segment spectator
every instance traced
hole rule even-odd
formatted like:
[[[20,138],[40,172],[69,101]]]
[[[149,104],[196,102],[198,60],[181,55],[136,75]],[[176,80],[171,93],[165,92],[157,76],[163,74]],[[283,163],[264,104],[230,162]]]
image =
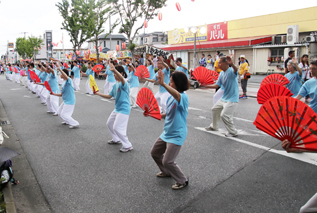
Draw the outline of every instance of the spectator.
[[[305,82],[311,78],[311,73],[309,69],[308,55],[306,54],[304,54],[301,58],[301,63],[297,66],[302,69],[302,76],[303,82]],[[310,102],[310,99],[308,94],[305,98],[305,102]]]
[[[241,99],[242,98],[247,99],[247,94],[246,96],[247,89],[247,85],[248,79],[246,75],[249,71],[249,65],[246,60],[245,57],[245,55],[241,55],[240,58],[239,74],[241,77],[241,86],[243,93],[239,98]]]
[[[143,54],[141,54],[141,58],[139,59],[139,63],[140,65],[144,65],[144,61]]]
[[[207,69],[210,70],[214,70],[214,60],[210,54],[208,55],[207,64]]]
[[[288,55],[290,56],[285,60],[284,64],[285,72],[286,75],[289,71],[287,65],[290,60],[295,57],[295,51],[291,50],[292,51],[289,51]]]
[[[220,56],[219,57],[220,51],[216,51],[216,60],[218,60]]]
[[[153,60],[154,66],[154,68],[157,68],[157,63],[158,61],[157,56],[154,56]]]
[[[206,67],[207,63],[205,56],[205,54],[202,54],[202,57],[199,61],[200,66]]]
[[[176,64],[177,66],[175,70],[176,71],[180,71],[184,73],[187,77],[188,79],[188,71],[187,67],[186,67],[182,64],[182,60],[181,58],[177,58],[176,60]]]
[[[291,97],[295,97],[297,96],[299,92],[301,87],[301,83],[302,79],[301,80],[302,72],[302,71],[298,66],[295,58],[294,58],[290,61],[288,61],[287,66],[289,73],[285,74],[285,76],[289,81],[289,82],[286,86],[294,95]]]
[[[214,66],[214,68],[216,72],[220,73],[222,71],[220,67],[218,66],[219,62],[219,58],[215,61]],[[224,54],[223,53],[219,53],[219,57],[224,56]]]

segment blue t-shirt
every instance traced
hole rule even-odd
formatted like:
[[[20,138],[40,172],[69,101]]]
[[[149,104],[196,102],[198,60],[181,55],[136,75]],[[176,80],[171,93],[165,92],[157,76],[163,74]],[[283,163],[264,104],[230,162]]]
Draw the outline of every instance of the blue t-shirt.
[[[53,93],[59,93],[59,88],[57,79],[56,75],[57,77],[57,71],[54,70],[54,74],[52,73],[49,74],[48,77],[49,75],[48,80],[48,82],[51,88]]]
[[[74,66],[72,69],[72,70],[74,73],[74,78],[80,78],[80,70],[78,66]]]
[[[188,71],[182,67],[178,66],[175,70],[175,71],[179,71],[185,73],[188,79]]]
[[[128,79],[130,87],[130,88],[139,87],[139,81],[138,76],[135,75],[135,71],[133,71],[128,74],[130,74]]]
[[[181,97],[179,102],[172,96],[169,97],[167,101],[166,115],[163,133],[160,136],[161,139],[166,142],[171,143],[182,146],[187,136],[187,120],[189,101],[187,94],[184,92],[180,93]]]
[[[27,75],[28,80],[31,80],[30,75],[28,68],[29,67],[25,67],[25,72]]]
[[[40,76],[38,75],[42,72],[37,69],[34,69],[35,72],[37,76]]]
[[[154,79],[155,75],[155,70],[153,65],[151,65],[147,67],[148,70],[150,75],[149,79]]]
[[[304,83],[300,90],[298,94],[304,97],[307,97],[305,96],[309,95],[311,99],[311,103],[310,101],[309,105],[317,114],[317,79],[314,77]]]
[[[110,67],[111,66],[107,65],[106,73],[107,75],[107,79],[105,79],[109,82],[116,82],[114,75],[112,71],[110,71]]]
[[[162,71],[164,74],[164,82],[168,85],[170,81],[170,72],[169,68],[168,71],[165,67]],[[159,92],[162,93],[166,93],[167,91],[163,86],[159,85]],[[157,78],[158,74],[157,72],[154,78],[155,81],[157,81]]]
[[[88,81],[91,74],[95,79],[95,72],[91,69],[87,69],[86,71],[86,75],[88,75]]]
[[[295,71],[292,75],[289,71],[289,73],[285,74],[285,76],[289,81],[290,83],[286,85],[289,90],[294,94],[292,97],[296,97],[298,94],[300,90],[301,86],[301,76],[300,76],[298,71]]]
[[[224,92],[223,96],[222,96],[221,100],[225,102],[238,102],[239,100],[239,90],[237,77],[237,73],[235,73],[233,68],[231,67],[230,67],[225,71],[223,71],[223,74],[218,78],[217,85],[221,86],[223,88]]]
[[[128,76],[129,73],[128,66],[126,65],[122,65],[124,69],[124,70]]]
[[[68,78],[68,80],[64,82],[63,86],[62,87],[62,98],[64,102],[64,104],[71,105],[75,105],[76,100],[75,98],[75,94],[73,84],[73,82],[71,78]]]
[[[43,84],[46,80],[48,76],[48,73],[44,72],[41,72],[39,76],[40,79]]]
[[[223,89],[221,83],[219,80],[223,74],[223,71],[221,71],[218,78],[217,83],[219,82],[218,87],[219,85],[220,89],[224,90]]]
[[[115,98],[115,111],[113,112],[129,115],[131,110],[130,106],[129,93],[129,87],[127,82],[126,81],[124,85],[122,85],[122,82],[118,82],[120,83],[116,83],[116,84],[112,89],[109,95],[110,95]]]

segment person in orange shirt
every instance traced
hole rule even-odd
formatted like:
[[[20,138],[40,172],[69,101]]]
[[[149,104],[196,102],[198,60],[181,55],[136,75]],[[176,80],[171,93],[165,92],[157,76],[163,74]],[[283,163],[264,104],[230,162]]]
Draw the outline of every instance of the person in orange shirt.
[[[241,88],[242,86],[243,93],[239,98],[247,99],[247,94],[246,96],[247,89],[247,85],[248,77],[247,79],[246,75],[249,71],[249,65],[245,58],[245,55],[241,55],[240,57],[239,74],[241,77]]]

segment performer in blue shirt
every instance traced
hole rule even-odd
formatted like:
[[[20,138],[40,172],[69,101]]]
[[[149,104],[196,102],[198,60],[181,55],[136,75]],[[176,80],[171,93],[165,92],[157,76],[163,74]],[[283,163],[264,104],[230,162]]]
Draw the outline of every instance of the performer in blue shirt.
[[[177,66],[175,70],[175,71],[179,71],[185,73],[185,74],[187,77],[188,79],[188,71],[187,67],[186,67],[182,64],[182,60],[181,58],[177,58],[176,60],[176,64]]]
[[[74,82],[73,80],[75,91],[79,91],[80,89],[80,70],[77,63],[79,62],[75,61],[77,60],[73,61],[73,66],[72,71],[74,74]]]
[[[293,94],[292,98],[293,97],[296,98],[300,90],[302,83],[302,68],[301,70],[298,66],[295,58],[293,58],[291,62],[290,60],[287,64],[287,70],[289,71],[288,73],[284,75],[289,81],[289,82],[286,86]]]
[[[130,112],[131,111],[129,97],[129,86],[125,79],[127,76],[122,66],[115,66],[111,62],[109,66],[109,71],[113,72],[115,78],[117,82],[113,87],[110,93],[106,95],[99,92],[94,92],[98,95],[105,98],[109,99],[113,97],[115,98],[115,108],[110,115],[107,122],[107,126],[112,136],[112,140],[108,141],[108,144],[122,144],[122,148],[118,151],[125,153],[133,149],[132,145],[127,136],[127,128]]]
[[[137,106],[136,102],[137,96],[139,89],[139,80],[138,76],[135,75],[135,69],[133,64],[129,65],[128,64],[129,75],[128,80],[130,88],[130,103],[132,108],[137,108]]]
[[[148,57],[146,64],[147,62],[147,68],[148,70],[150,75],[149,79],[153,80],[155,76],[155,72],[154,63],[150,56],[149,55],[149,59]],[[144,83],[144,87],[149,88],[152,92],[154,95],[154,89],[153,91],[154,84],[153,82],[147,81]]]
[[[93,94],[93,90],[92,92],[89,81],[90,75],[92,75],[95,79],[95,73],[92,69],[92,62],[88,61],[87,66],[87,68],[86,73],[83,73],[83,76],[87,76],[86,89],[86,94]]]
[[[151,151],[151,155],[154,160],[161,171],[156,177],[172,177],[176,182],[171,188],[176,190],[181,189],[188,185],[188,178],[183,173],[179,167],[175,162],[175,160],[187,136],[187,120],[189,101],[188,97],[185,91],[189,89],[189,84],[187,76],[181,72],[175,72],[171,75],[169,84],[165,84],[165,79],[164,72],[160,70],[157,76],[157,81],[170,95],[167,101],[166,113],[162,114],[162,117],[165,118],[164,130],[153,146]]]

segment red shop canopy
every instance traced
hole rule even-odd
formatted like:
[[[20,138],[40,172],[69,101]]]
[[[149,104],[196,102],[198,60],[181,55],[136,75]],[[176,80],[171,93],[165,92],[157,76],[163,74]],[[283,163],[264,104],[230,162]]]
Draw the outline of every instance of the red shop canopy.
[[[256,37],[251,37],[232,39],[220,40],[210,41],[196,42],[196,49],[220,48],[230,47],[249,46],[270,42],[272,41],[272,36],[258,36]],[[166,47],[160,48],[168,51],[189,50],[194,49],[194,43],[184,43],[180,44],[172,45]]]

